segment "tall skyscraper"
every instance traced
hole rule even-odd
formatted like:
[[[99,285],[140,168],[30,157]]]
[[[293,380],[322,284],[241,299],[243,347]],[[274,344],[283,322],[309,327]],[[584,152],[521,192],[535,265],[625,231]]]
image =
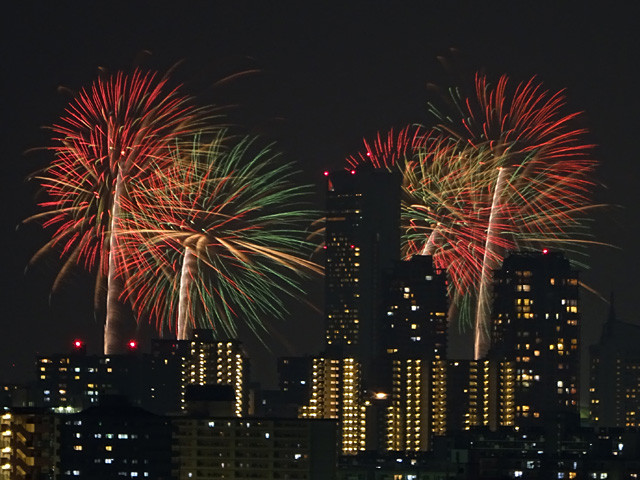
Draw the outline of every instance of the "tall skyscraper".
[[[578,272],[573,269],[562,253],[545,251],[514,254],[506,258],[501,269],[494,273],[494,298],[491,328],[492,343],[488,358],[500,365],[498,384],[505,383],[497,390],[500,397],[508,396],[510,400],[501,403],[512,405],[514,425],[557,421],[558,415],[578,420],[579,372],[579,319]]]
[[[400,179],[398,175],[382,170],[360,169],[327,173],[327,201],[325,244],[326,251],[325,280],[326,345],[328,354],[340,357],[356,356],[367,370],[374,355],[378,341],[375,321],[379,311],[382,275],[384,271],[390,269],[395,261],[399,259],[400,215]]]
[[[400,255],[400,179],[397,174],[381,170],[363,169],[325,173],[327,180],[325,244],[325,292],[326,346],[324,355],[313,359],[309,404],[301,408],[301,416],[308,418],[337,418],[341,449],[344,454],[354,454],[366,447],[364,391],[368,388],[373,361],[379,348],[380,320],[383,273],[391,268]]]

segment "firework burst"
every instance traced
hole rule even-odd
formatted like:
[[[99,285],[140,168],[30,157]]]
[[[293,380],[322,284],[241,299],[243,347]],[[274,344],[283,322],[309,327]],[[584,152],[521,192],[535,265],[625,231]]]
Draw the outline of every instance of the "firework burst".
[[[552,94],[533,79],[510,90],[508,79],[502,76],[494,87],[482,76],[476,76],[474,96],[464,98],[455,91],[452,97],[455,112],[446,114],[432,109],[438,124],[428,132],[420,127],[403,129],[400,133],[365,145],[365,153],[347,159],[351,166],[369,162],[380,168],[398,168],[404,175],[403,223],[405,230],[403,245],[405,255],[432,254],[436,267],[448,269],[452,310],[462,322],[475,323],[475,352],[477,359],[487,351],[490,273],[501,264],[507,251],[525,248],[537,248],[555,242],[564,249],[572,249],[588,240],[583,221],[588,210],[595,207],[589,199],[595,184],[589,179],[597,163],[591,157],[592,146],[585,141],[586,130],[574,127],[579,114],[565,114],[566,101],[562,92]]]
[[[321,270],[306,258],[312,248],[303,238],[313,212],[305,206],[307,187],[295,185],[292,165],[281,162],[271,148],[259,148],[257,140],[227,138],[221,133],[208,144],[197,136],[191,146],[181,145],[173,150],[174,161],[168,169],[156,169],[154,175],[141,178],[122,208],[128,213],[122,216],[120,244],[127,255],[123,274],[127,279],[125,292],[141,318],[153,319],[159,331],[168,326],[181,339],[188,339],[192,328],[202,327],[213,328],[219,336],[236,336],[238,323],[243,322],[258,335],[265,330],[264,319],[269,316],[280,317],[286,312],[282,296],[300,293],[297,280],[303,273]]]
[[[115,274],[122,259],[118,247],[116,220],[120,216],[121,202],[128,196],[128,183],[148,174],[150,164],[163,166],[170,161],[169,146],[180,136],[201,127],[204,112],[191,106],[190,99],[168,86],[168,79],[153,74],[136,71],[132,75],[118,74],[95,82],[88,88],[81,90],[67,108],[65,116],[52,127],[55,158],[47,169],[35,176],[48,194],[48,200],[41,203],[43,211],[31,219],[43,219],[45,228],[53,229],[52,239],[34,256],[34,260],[49,249],[58,248],[66,261],[54,284],[54,289],[67,271],[76,263],[98,273],[97,297],[102,289],[98,286],[106,279],[107,289],[104,353],[116,353],[124,349],[126,339],[120,337],[122,328],[119,312],[120,283]]]

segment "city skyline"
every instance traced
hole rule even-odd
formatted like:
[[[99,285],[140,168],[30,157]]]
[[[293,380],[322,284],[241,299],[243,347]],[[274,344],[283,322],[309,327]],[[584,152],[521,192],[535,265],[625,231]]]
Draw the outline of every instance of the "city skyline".
[[[622,112],[634,112],[632,40],[637,33],[625,32],[623,13],[613,18],[566,6],[554,13],[538,11],[525,23],[514,7],[499,14],[463,4],[458,9],[441,7],[394,10],[387,3],[378,3],[363,11],[353,6],[327,11],[312,7],[290,10],[247,4],[236,9],[215,5],[175,14],[176,37],[165,38],[153,29],[160,25],[170,28],[170,13],[131,7],[121,18],[105,6],[93,14],[59,6],[54,12],[24,5],[12,25],[7,25],[4,35],[27,36],[10,53],[11,65],[9,108],[4,112],[9,144],[2,219],[7,267],[3,277],[3,319],[8,329],[0,346],[3,380],[15,380],[30,372],[34,354],[63,350],[72,336],[87,337],[92,352],[100,351],[101,318],[93,319],[91,291],[81,284],[92,283],[80,271],[53,300],[53,309],[47,303],[55,267],[41,263],[22,275],[29,258],[42,243],[43,233],[34,227],[14,228],[35,208],[34,187],[21,181],[51,158],[43,151],[21,155],[24,151],[49,145],[47,132],[38,127],[55,123],[70,96],[55,92],[59,84],[77,90],[93,81],[101,65],[110,71],[131,69],[141,51],[151,51],[140,64],[165,72],[178,62],[176,78],[215,104],[241,103],[240,119],[251,129],[274,137],[290,159],[299,161],[306,179],[317,186],[317,204],[322,205],[322,170],[342,168],[345,158],[361,149],[361,137],[371,138],[380,130],[426,120],[427,83],[439,83],[444,74],[435,57],[448,54],[449,47],[458,48],[468,69],[461,81],[470,82],[474,68],[483,68],[494,80],[504,73],[521,82],[536,74],[546,87],[566,90],[573,110],[584,110],[594,143],[599,145],[595,155],[601,164],[596,177],[610,188],[595,193],[597,201],[624,206],[596,216],[594,224],[595,240],[616,244],[621,249],[591,248],[585,280],[605,297],[616,291],[616,307],[622,320],[633,321],[634,268],[640,261],[632,248],[637,237],[637,193],[630,197],[639,166],[629,159],[634,125]],[[292,315],[302,318],[314,317],[306,326],[294,318],[278,326],[282,339],[274,339],[274,353],[298,354],[321,348],[322,314],[298,306]],[[586,346],[596,340],[609,307],[583,290]],[[238,79],[228,85],[209,87],[227,74],[254,69],[261,72]],[[309,285],[310,298],[321,307],[321,280]],[[110,21],[120,18],[119,33],[111,38],[93,39],[107,34]],[[220,18],[220,30],[206,31],[206,18]],[[74,24],[72,14],[89,14],[85,24]],[[541,34],[536,45],[524,35],[533,31]],[[144,18],[149,23],[136,33],[132,27]],[[609,46],[603,46],[597,36],[606,36]],[[606,71],[618,71],[616,83]],[[487,26],[503,26],[505,34]],[[83,48],[78,44],[81,37],[88,39]],[[273,45],[265,45],[264,39],[273,39]],[[490,24],[480,29],[482,19]]]

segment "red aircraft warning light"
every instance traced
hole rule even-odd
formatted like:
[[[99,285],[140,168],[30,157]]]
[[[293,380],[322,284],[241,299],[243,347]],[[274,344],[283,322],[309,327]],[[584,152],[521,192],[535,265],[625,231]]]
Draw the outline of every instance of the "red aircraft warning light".
[[[85,342],[79,339],[75,339],[73,342],[73,347],[74,351],[83,354],[86,352],[86,347]]]
[[[542,251],[543,254],[545,255],[549,253],[549,250],[546,248],[545,247]]]
[[[131,340],[128,342],[128,346],[130,350],[134,350],[137,349],[138,345],[137,341],[135,340]]]

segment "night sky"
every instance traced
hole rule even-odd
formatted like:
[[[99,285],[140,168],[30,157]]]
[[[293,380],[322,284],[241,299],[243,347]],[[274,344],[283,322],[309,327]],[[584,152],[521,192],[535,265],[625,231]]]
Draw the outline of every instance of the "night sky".
[[[98,2],[15,2],[11,12],[4,11],[2,23],[3,90],[1,111],[3,140],[1,217],[3,247],[0,313],[0,381],[21,381],[32,375],[34,355],[64,351],[75,336],[87,339],[90,353],[102,351],[102,318],[94,318],[91,277],[79,270],[69,277],[60,291],[49,297],[57,263],[54,256],[24,271],[30,258],[47,238],[35,224],[18,227],[22,220],[35,212],[36,187],[24,179],[51,159],[51,153],[37,148],[50,145],[45,127],[62,115],[72,92],[92,83],[100,69],[132,71],[136,66],[165,72],[176,66],[172,77],[200,102],[225,106],[231,118],[249,131],[276,140],[287,158],[298,161],[305,181],[317,185],[317,206],[322,208],[322,170],[342,168],[345,157],[361,149],[362,139],[410,123],[428,123],[427,102],[434,99],[429,83],[445,86],[470,80],[478,68],[494,79],[505,72],[515,81],[527,80],[535,74],[551,91],[566,88],[571,110],[583,110],[600,165],[595,201],[612,205],[593,217],[594,239],[615,246],[589,248],[591,269],[582,273],[582,279],[606,298],[614,290],[619,318],[640,323],[635,307],[640,267],[640,194],[636,186],[640,171],[637,143],[640,128],[637,78],[640,38],[636,15],[624,1],[602,9],[579,2],[348,2]],[[317,353],[322,346],[322,314],[296,304],[287,323],[276,324],[269,346],[275,354]],[[583,342],[588,345],[597,339],[609,306],[591,293],[583,292]],[[308,284],[308,300],[321,307],[323,285],[320,279]],[[265,348],[248,341],[257,358],[268,358]],[[229,83],[219,81],[236,72],[247,72]],[[437,58],[447,58],[448,71]]]

